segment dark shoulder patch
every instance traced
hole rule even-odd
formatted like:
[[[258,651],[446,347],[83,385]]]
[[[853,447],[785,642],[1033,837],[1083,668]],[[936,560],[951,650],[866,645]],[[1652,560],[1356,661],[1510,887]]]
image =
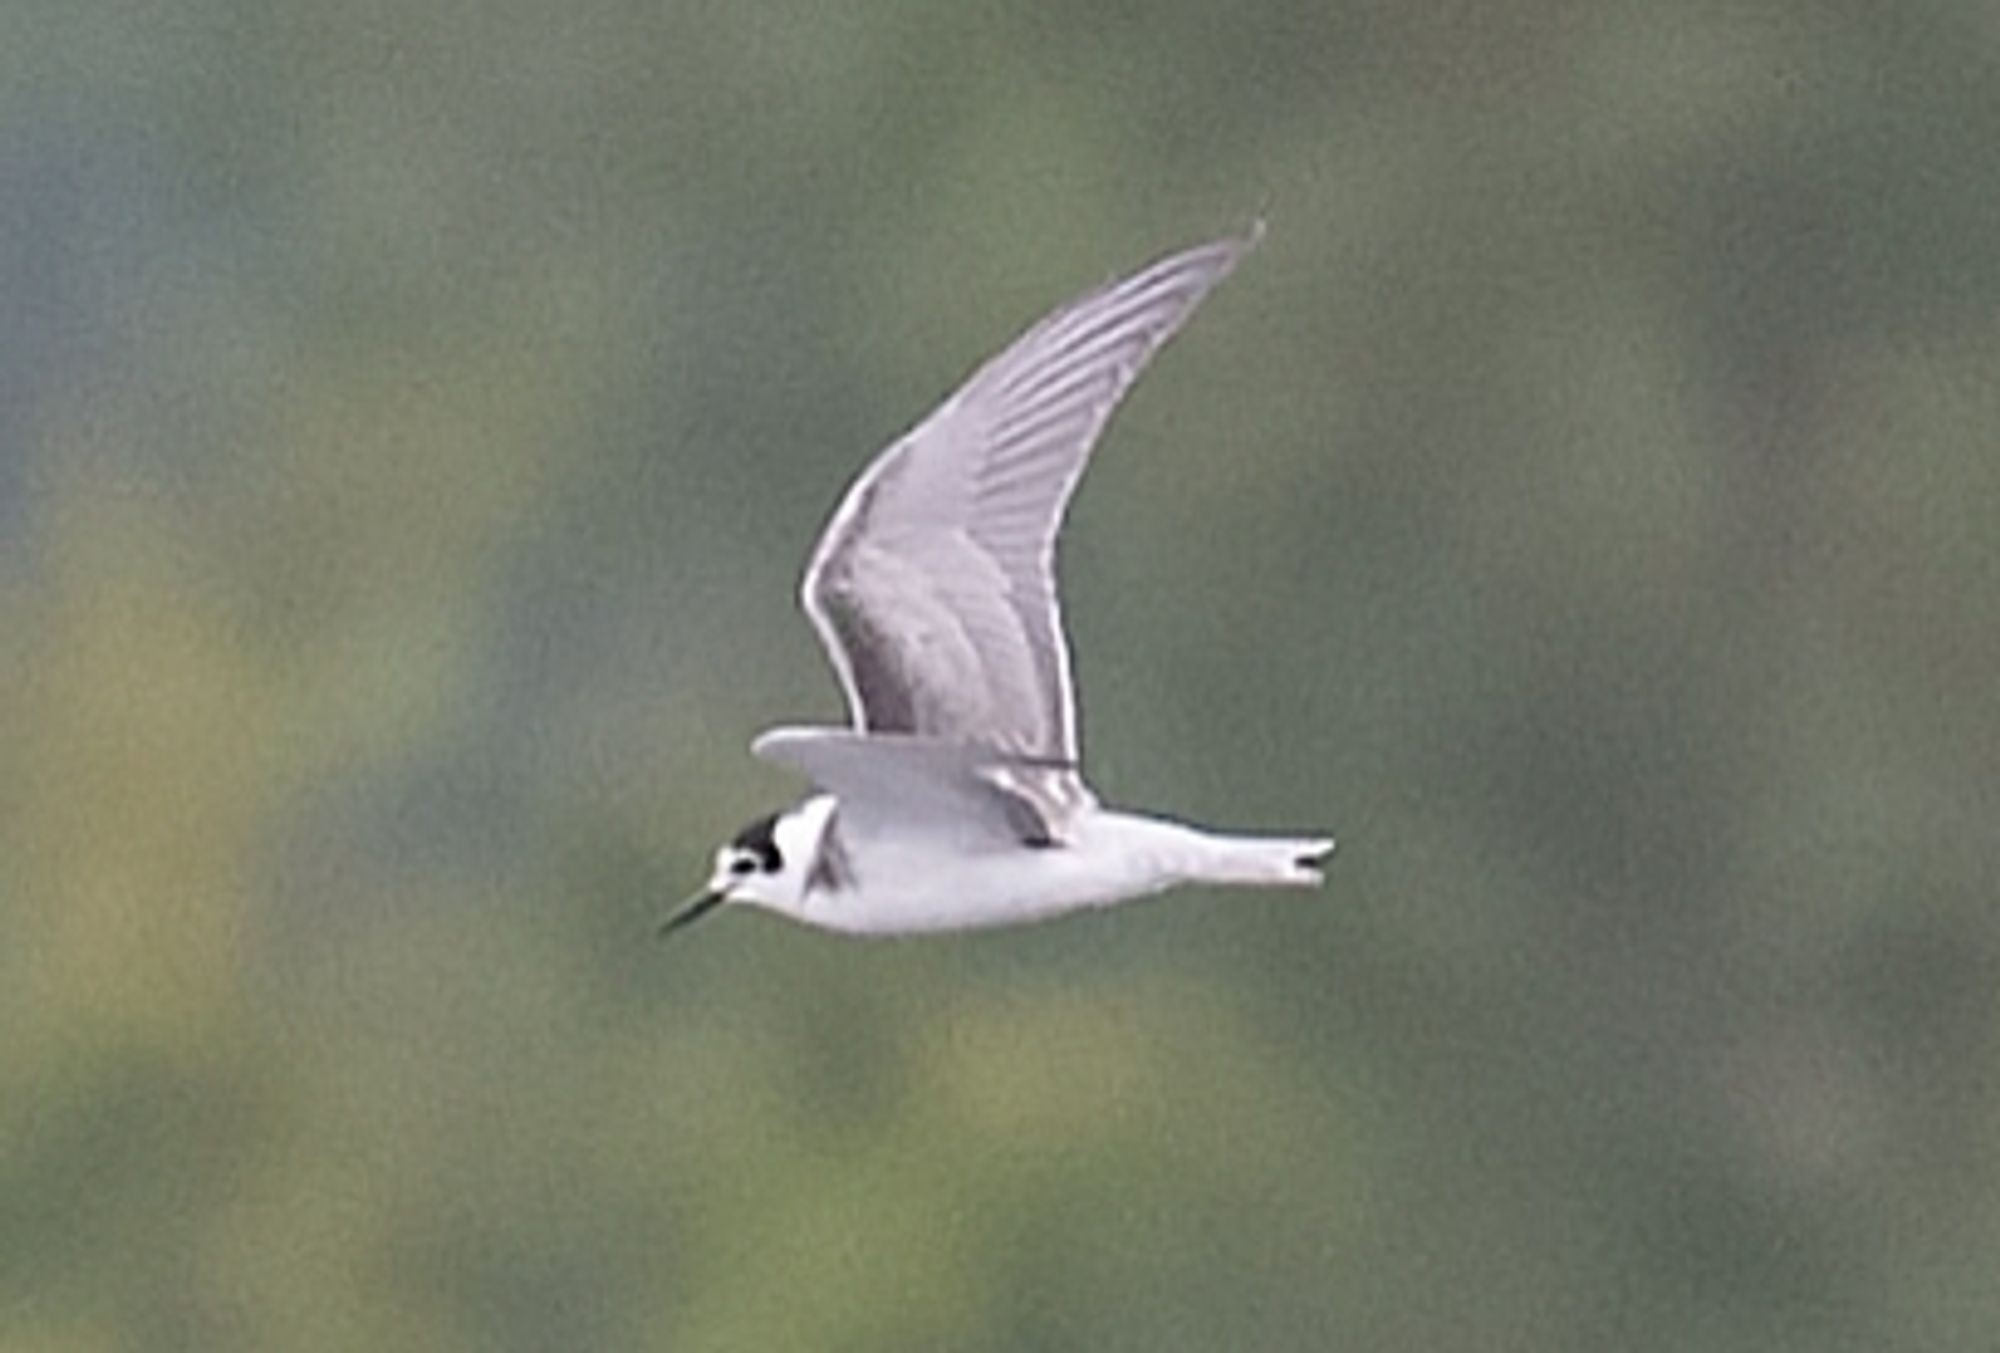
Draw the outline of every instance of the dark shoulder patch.
[[[782,858],[775,841],[775,825],[780,815],[774,812],[757,819],[740,830],[732,841],[733,847],[754,854],[763,872],[774,873],[782,869]]]
[[[1021,845],[1034,849],[1053,848],[1059,844],[1041,813],[1029,799],[1017,793],[1003,790],[1005,810],[1011,827]]]
[[[832,892],[848,888],[853,882],[852,865],[838,831],[838,815],[837,810],[829,818],[820,840],[818,851],[808,875],[808,889]]]

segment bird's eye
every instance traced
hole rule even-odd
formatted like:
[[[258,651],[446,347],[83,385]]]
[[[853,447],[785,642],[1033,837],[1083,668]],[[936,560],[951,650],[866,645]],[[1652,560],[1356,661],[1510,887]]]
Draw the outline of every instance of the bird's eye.
[[[749,873],[753,867],[753,861],[746,857],[738,857],[729,864],[729,872],[734,875],[741,876]]]

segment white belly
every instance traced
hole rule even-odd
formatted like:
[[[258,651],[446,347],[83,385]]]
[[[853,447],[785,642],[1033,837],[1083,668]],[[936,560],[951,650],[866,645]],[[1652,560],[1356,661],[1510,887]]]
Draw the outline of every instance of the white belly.
[[[1071,844],[1039,848],[1021,847],[970,854],[950,852],[924,842],[852,844],[850,887],[809,893],[795,914],[798,919],[817,926],[856,933],[924,932],[1015,924],[1158,892],[1188,876],[1188,865],[1198,856],[1203,834],[1163,821],[1101,811],[1076,824]]]

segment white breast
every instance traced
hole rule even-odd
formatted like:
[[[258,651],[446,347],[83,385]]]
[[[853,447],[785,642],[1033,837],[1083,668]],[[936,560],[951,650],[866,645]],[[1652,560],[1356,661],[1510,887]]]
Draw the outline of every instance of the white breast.
[[[1030,921],[1160,891],[1187,877],[1201,849],[1202,834],[1174,823],[1117,813],[1093,812],[1077,823],[1074,844],[1044,848],[1023,847],[968,853],[944,849],[921,840],[859,843],[848,851],[853,882],[849,888],[807,893],[795,914],[799,920],[825,928],[856,933],[896,933],[971,929]]]

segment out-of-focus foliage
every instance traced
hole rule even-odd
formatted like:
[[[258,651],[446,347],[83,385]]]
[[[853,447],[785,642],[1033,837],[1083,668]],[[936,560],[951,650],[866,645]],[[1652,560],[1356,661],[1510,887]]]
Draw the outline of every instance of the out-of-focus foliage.
[[[2000,19],[1988,0],[1902,4],[1213,4],[93,3],[12,0],[0,79],[0,1350],[125,1349],[1992,1349],[2000,1314]],[[1263,212],[1270,237],[1139,388],[1085,488],[1064,557],[1095,775],[1109,797],[1234,825],[1336,829],[1344,843],[1322,896],[1187,896],[1019,932],[864,945],[729,914],[662,950],[648,925],[703,870],[711,841],[798,788],[744,754],[764,722],[837,715],[833,686],[790,597],[805,547],[848,476],[988,351],[1073,290]]]

